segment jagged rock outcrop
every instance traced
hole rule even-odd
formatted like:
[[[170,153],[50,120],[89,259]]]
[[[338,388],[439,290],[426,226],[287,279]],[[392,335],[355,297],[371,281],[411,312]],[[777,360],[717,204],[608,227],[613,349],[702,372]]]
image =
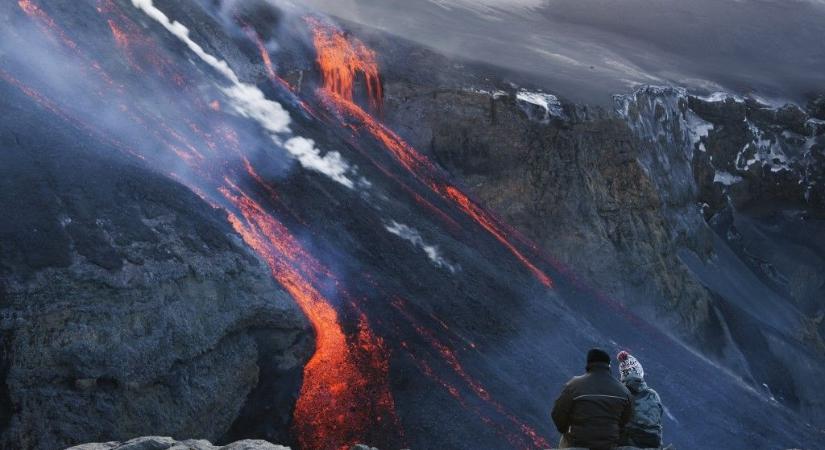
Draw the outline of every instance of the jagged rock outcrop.
[[[399,83],[387,83],[387,117],[393,124],[414,123],[418,126],[406,133],[416,146],[429,152],[445,167],[462,178],[473,193],[507,220],[540,242],[552,255],[573,268],[583,278],[639,308],[677,311],[681,327],[697,332],[700,341],[716,341],[720,332],[709,307],[710,297],[679,260],[676,250],[678,245],[688,243],[703,252],[707,249],[700,240],[670,227],[669,211],[692,210],[694,223],[702,222],[691,190],[663,189],[640,162],[647,150],[625,122],[602,111],[565,104],[565,117],[557,117],[548,123],[532,120],[524,112],[516,94],[494,94],[468,90],[439,90]],[[689,174],[690,162],[683,158],[680,163]],[[658,306],[646,300],[652,297],[659,299]]]
[[[239,240],[220,213],[182,186],[137,167],[101,156],[108,149],[103,143],[93,151],[84,145],[90,139],[63,125],[49,126],[49,132],[22,136],[16,132],[42,120],[37,110],[20,110],[9,96],[0,130],[0,210],[7,212],[0,226],[0,448],[54,449],[81,442],[116,439],[153,433],[220,439],[240,416],[257,413],[245,410],[246,397],[257,390],[272,395],[270,420],[285,430],[299,385],[303,364],[314,348],[308,323],[291,298],[274,283],[266,265]]]
[[[822,235],[823,146],[825,131],[813,100],[807,111],[793,105],[778,107],[721,94],[707,97],[690,96],[684,89],[644,87],[630,95],[617,96],[613,113],[560,102],[547,106],[546,116],[525,108],[522,88],[451,88],[417,74],[386,81],[386,117],[403,135],[458,177],[481,200],[589,282],[676,333],[774,399],[794,407],[816,422],[824,412],[822,391],[812,371],[821,370],[823,282],[821,276],[825,254],[815,237]]]
[[[89,443],[72,447],[65,450],[289,450],[291,448],[273,444],[263,440],[244,440],[238,441],[222,446],[214,445],[206,440],[192,440],[177,441],[169,437],[153,436],[135,438],[124,442]]]

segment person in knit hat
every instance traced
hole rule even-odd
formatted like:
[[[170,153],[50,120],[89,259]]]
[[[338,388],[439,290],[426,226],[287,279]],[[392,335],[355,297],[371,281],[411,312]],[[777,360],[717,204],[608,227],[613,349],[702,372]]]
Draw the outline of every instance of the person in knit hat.
[[[661,448],[662,438],[662,422],[663,408],[660,397],[656,391],[647,386],[644,377],[644,371],[640,362],[633,356],[626,351],[622,351],[616,356],[619,363],[620,380],[628,389],[632,395],[633,407],[633,413],[629,422],[624,428],[621,440],[621,445],[643,448]]]

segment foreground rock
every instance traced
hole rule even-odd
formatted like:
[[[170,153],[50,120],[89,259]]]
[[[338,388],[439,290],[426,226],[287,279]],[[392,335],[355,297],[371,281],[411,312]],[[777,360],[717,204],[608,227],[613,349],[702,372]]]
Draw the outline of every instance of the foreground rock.
[[[691,96],[684,89],[647,87],[615,98],[614,112],[568,104],[550,95],[472,79],[460,74],[431,79],[426,73],[393,73],[385,76],[386,120],[416,147],[426,152],[459,179],[478,198],[588,282],[678,336],[758,389],[768,400],[781,402],[818,424],[825,415],[823,387],[815,373],[823,370],[823,270],[825,263],[817,238],[825,229],[825,124],[821,119],[821,98],[804,109],[794,105],[774,106],[725,94],[703,97]],[[427,67],[427,53],[403,67]]]
[[[223,446],[216,446],[205,440],[191,440],[177,441],[169,437],[152,436],[135,438],[125,442],[117,442],[95,443],[84,444],[72,447],[66,450],[290,450],[289,447],[273,444],[263,440],[245,440],[239,441]]]
[[[0,210],[9,212],[0,224],[0,448],[54,449],[77,443],[114,439],[158,433],[218,439],[241,417],[257,414],[245,406],[252,390],[265,393],[272,409],[267,419],[283,430],[299,388],[302,365],[313,348],[307,322],[290,298],[274,283],[265,265],[234,234],[224,217],[184,187],[147,171],[103,158],[76,144],[84,139],[69,127],[53,126],[48,133],[23,136],[14,132],[45,119],[37,112],[16,108],[10,95],[0,130],[0,179],[5,180],[0,195]]]

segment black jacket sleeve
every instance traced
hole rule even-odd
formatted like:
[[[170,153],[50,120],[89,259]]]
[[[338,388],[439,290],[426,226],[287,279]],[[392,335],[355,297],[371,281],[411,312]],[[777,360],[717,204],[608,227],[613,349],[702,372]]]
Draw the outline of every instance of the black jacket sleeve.
[[[633,401],[632,397],[628,397],[623,411],[620,420],[620,426],[623,428],[628,424],[631,419],[633,415]]]
[[[570,424],[570,415],[572,411],[573,403],[573,395],[568,384],[562,391],[556,400],[551,415],[554,423],[559,433],[564,434],[569,430]]]

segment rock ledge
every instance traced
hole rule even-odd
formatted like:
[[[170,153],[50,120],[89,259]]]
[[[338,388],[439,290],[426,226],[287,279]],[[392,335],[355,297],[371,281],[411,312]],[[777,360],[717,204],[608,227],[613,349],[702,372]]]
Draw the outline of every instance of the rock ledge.
[[[65,450],[289,450],[291,448],[273,444],[263,440],[243,440],[232,443],[225,446],[217,446],[205,440],[192,440],[176,441],[170,437],[152,436],[140,437],[123,442],[89,443],[71,447]]]

